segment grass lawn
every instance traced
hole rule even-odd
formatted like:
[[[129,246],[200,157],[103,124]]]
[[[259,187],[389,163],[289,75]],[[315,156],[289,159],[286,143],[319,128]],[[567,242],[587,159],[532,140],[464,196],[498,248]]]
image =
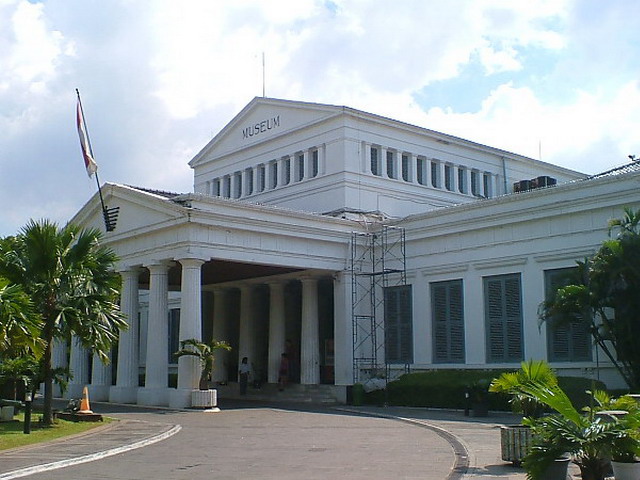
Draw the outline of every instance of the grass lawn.
[[[98,427],[112,420],[105,417],[103,422],[73,422],[57,419],[54,425],[50,426],[41,425],[39,421],[41,416],[39,413],[32,414],[31,434],[23,434],[24,422],[23,424],[24,416],[22,413],[15,416],[15,420],[11,422],[0,422],[0,450],[12,448],[44,442],[71,435],[77,434]]]

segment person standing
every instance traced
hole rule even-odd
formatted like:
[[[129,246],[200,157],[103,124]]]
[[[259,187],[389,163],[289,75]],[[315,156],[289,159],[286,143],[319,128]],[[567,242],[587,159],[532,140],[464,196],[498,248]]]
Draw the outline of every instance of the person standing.
[[[247,391],[247,387],[249,379],[251,372],[251,367],[248,362],[248,357],[244,356],[242,359],[241,363],[239,367],[239,377],[240,391],[240,395],[245,395]]]
[[[282,353],[281,360],[279,368],[279,372],[278,381],[279,391],[283,391],[288,382],[290,373],[289,371],[290,367],[289,363],[288,354],[286,353]]]

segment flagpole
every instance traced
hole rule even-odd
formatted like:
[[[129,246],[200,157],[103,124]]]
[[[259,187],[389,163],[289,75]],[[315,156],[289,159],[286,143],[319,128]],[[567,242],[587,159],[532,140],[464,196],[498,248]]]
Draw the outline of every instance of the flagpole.
[[[78,88],[76,88],[76,91],[78,102],[82,116],[84,130],[89,148],[89,152],[91,156],[91,158],[95,158],[93,153],[89,134],[86,122],[86,118],[84,112]],[[95,175],[98,191],[106,227],[109,229],[109,225],[107,223],[108,211],[105,205],[102,193],[98,175],[97,168],[94,173]]]

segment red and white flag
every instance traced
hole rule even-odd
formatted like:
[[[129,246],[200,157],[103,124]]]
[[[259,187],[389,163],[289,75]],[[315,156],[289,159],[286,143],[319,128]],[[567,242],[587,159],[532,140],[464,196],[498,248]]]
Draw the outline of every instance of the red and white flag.
[[[78,98],[77,109],[77,128],[80,140],[80,143],[87,173],[91,177],[96,172],[98,168],[97,164],[93,158],[85,128],[81,105]]]

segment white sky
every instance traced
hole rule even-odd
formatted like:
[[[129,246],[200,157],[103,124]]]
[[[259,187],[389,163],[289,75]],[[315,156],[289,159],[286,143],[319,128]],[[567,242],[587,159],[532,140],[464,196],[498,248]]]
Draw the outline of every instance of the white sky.
[[[640,29],[640,2],[634,0],[136,0],[0,0],[0,236],[13,235],[30,219],[49,218],[63,225],[96,191],[95,179],[87,179],[75,126],[75,87],[80,90],[101,180],[181,192],[192,191],[192,173],[186,163],[255,96],[262,96],[262,52],[266,58],[266,94],[270,97],[345,105],[465,138],[588,173],[597,173],[628,162],[629,154],[640,154]]]

